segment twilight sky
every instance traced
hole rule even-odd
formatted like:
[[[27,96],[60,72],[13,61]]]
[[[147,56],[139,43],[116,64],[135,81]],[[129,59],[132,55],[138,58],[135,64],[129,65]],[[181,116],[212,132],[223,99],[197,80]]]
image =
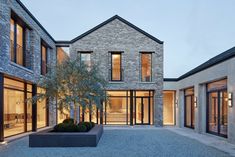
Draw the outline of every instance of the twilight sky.
[[[185,73],[218,54],[234,46],[235,46],[235,0],[150,0],[36,0],[21,0],[26,6],[46,29],[56,40],[70,40],[90,29],[111,17],[117,14],[125,19],[159,39],[164,41],[164,77],[177,77]]]

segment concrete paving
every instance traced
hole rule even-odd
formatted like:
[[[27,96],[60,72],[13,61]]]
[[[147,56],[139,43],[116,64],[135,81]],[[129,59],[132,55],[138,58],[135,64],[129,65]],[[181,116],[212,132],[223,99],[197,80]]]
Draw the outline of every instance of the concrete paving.
[[[228,153],[232,156],[235,156],[235,145],[232,144],[227,141],[227,138],[225,138],[209,134],[200,134],[196,133],[193,129],[186,128],[170,127],[165,127],[166,129],[183,136],[199,141],[201,143],[206,145],[217,149]]]
[[[97,147],[93,148],[83,147],[85,148],[28,148],[28,137],[23,138],[9,143],[5,145],[0,147],[0,156],[3,157],[45,157],[81,157],[118,157],[122,156],[135,157],[172,157],[170,156],[179,157],[211,157],[209,156],[218,157],[228,157],[232,155],[225,152],[202,143],[197,140],[191,138],[184,135],[180,135],[179,130],[173,132],[174,128],[166,128],[144,127],[105,127],[104,133]]]

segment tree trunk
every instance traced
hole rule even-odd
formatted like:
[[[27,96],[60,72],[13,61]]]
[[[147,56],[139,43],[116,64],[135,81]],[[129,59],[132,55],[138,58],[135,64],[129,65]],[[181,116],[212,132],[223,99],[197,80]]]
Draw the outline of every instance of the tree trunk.
[[[77,107],[74,101],[74,124],[77,124]]]

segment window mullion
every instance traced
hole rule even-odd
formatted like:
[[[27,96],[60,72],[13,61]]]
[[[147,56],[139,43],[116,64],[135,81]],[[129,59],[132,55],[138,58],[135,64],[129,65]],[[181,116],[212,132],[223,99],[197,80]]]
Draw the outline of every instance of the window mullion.
[[[15,21],[14,22],[14,62],[17,63],[17,25]]]

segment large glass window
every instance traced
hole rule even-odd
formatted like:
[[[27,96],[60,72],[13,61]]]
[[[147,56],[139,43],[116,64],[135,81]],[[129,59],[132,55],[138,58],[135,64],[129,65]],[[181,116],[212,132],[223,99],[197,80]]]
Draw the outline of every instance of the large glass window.
[[[108,91],[107,93],[109,97],[109,102],[106,103],[105,110],[106,116],[105,118],[106,124],[128,124],[128,119],[129,115],[128,110],[128,101],[129,97],[127,97],[127,91]]]
[[[100,120],[100,119],[99,115],[100,117],[99,111],[100,113],[100,109],[95,106],[97,105],[89,105],[91,106],[86,106],[86,108],[80,107],[80,121],[91,122],[97,123],[98,124]]]
[[[23,66],[24,64],[24,53],[23,49],[24,41],[24,28],[13,19],[11,19],[10,22],[11,23],[10,28],[10,53],[11,61]]]
[[[214,82],[207,85],[208,98],[207,113],[207,131],[210,133],[225,137],[227,137],[228,117],[228,105],[227,100],[228,102],[227,91],[227,80],[222,80],[220,81]]]
[[[63,61],[69,57],[69,47],[57,47],[57,63],[59,63],[59,64],[63,62]]]
[[[141,53],[141,81],[144,82],[151,82],[152,80],[152,53]]]
[[[44,75],[47,73],[47,48],[43,43],[41,46],[41,74]]]
[[[41,128],[46,126],[47,124],[47,104],[46,106],[47,101],[48,100],[44,99],[37,102],[37,128]],[[39,87],[37,88],[37,92],[38,94],[42,93],[45,93],[45,89]]]
[[[4,137],[6,137],[32,130],[32,106],[31,104],[26,102],[26,99],[32,97],[32,85],[28,84],[18,81],[7,78],[4,78]]]
[[[120,81],[122,80],[122,76],[121,61],[121,53],[111,53],[111,81]]]

